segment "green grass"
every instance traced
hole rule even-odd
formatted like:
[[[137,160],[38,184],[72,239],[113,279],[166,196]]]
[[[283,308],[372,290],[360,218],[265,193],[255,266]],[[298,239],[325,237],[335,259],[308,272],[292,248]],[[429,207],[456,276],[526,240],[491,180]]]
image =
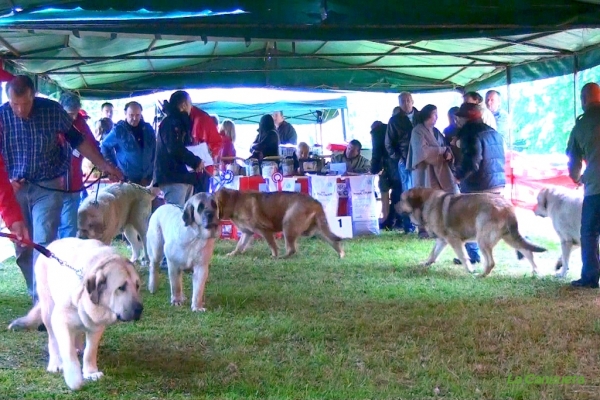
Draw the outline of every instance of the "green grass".
[[[477,279],[465,273],[463,268],[452,264],[453,251],[447,248],[438,263],[427,270],[417,265],[428,256],[432,243],[388,232],[380,236],[346,241],[347,259],[337,260],[335,252],[320,240],[308,239],[301,241],[299,255],[289,260],[272,260],[265,242],[256,242],[246,255],[232,259],[222,256],[234,247],[234,241],[218,242],[206,294],[206,314],[192,313],[188,305],[178,308],[170,307],[167,276],[161,272],[160,291],[152,296],[143,288],[144,314],[139,323],[117,324],[106,330],[99,352],[99,368],[106,374],[102,381],[87,383],[81,391],[71,394],[60,375],[46,373],[46,333],[0,331],[0,399],[91,399],[121,398],[128,399],[440,399],[597,399],[600,395],[599,353],[600,343],[600,318],[596,290],[575,291],[553,278],[531,278],[527,261],[518,262],[512,251],[502,244],[496,248],[497,267],[487,279]],[[11,260],[0,267],[0,323],[5,326],[30,308],[24,282],[15,264]],[[585,385],[509,384],[507,379],[529,375],[585,376]],[[548,270],[559,253],[557,244],[536,240],[551,250],[537,257],[541,266]],[[190,276],[186,277],[186,297],[191,297]]]

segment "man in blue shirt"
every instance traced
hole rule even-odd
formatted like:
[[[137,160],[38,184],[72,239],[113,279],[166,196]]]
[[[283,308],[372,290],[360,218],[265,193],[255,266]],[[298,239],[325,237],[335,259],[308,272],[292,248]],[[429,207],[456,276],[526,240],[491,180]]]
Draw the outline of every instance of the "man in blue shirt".
[[[126,119],[117,123],[110,132],[103,140],[101,144],[101,150],[104,157],[111,162],[117,165],[123,172],[129,181],[146,186],[150,184],[152,180],[156,147],[156,135],[151,125],[143,120],[142,113],[142,106],[133,100],[125,105],[125,113]]]
[[[74,148],[91,161],[114,181],[122,180],[123,176],[120,170],[106,161],[95,147],[83,139],[82,134],[73,127],[73,120],[57,102],[35,96],[36,91],[32,80],[26,76],[17,76],[6,85],[6,90],[9,101],[0,107],[0,152],[6,163],[6,168],[28,229],[34,242],[45,246],[56,239],[64,197],[64,178],[70,167],[70,156]],[[16,246],[16,260],[25,278],[29,292],[35,304],[37,297],[33,267],[39,253],[28,247]]]

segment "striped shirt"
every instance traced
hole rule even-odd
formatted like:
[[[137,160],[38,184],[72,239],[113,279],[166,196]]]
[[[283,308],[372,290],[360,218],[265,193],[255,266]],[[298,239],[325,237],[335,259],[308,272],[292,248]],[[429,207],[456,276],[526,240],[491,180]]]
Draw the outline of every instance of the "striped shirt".
[[[69,169],[72,149],[77,147],[83,142],[83,136],[71,128],[73,123],[72,119],[56,101],[35,97],[30,117],[26,119],[17,117],[8,103],[0,106],[0,153],[5,161],[8,174],[10,179],[25,179],[31,182],[38,182],[53,179],[64,175]]]

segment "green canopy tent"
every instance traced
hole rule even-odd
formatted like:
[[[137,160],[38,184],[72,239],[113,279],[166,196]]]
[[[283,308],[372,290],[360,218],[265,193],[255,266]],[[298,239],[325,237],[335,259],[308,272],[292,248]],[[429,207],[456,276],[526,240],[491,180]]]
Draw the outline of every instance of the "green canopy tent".
[[[224,118],[233,120],[237,124],[258,124],[262,116],[266,114],[270,114],[276,111],[283,111],[285,117],[287,121],[293,124],[313,124],[324,123],[340,115],[340,110],[347,110],[347,102],[346,97],[333,98],[335,99],[302,101],[282,101],[267,103],[246,104],[221,101],[194,104],[209,114],[214,114],[218,115],[220,119]]]
[[[372,2],[353,0],[208,0],[201,2],[148,0],[144,2],[107,0],[70,1],[0,0],[0,53],[9,72],[25,72],[37,76],[39,88],[48,94],[63,89],[79,91],[85,97],[106,99],[147,93],[163,89],[249,86],[321,90],[394,91],[407,90],[418,92],[477,88],[568,74],[598,65],[600,61],[600,8],[595,0],[511,0],[495,3],[484,0],[449,0],[407,4],[391,0]]]

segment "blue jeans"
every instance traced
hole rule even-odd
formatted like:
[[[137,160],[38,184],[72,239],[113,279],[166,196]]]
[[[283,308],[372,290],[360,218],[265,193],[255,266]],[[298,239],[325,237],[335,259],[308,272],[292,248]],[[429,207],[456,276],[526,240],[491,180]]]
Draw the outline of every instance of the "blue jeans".
[[[48,190],[27,182],[21,188],[16,194],[17,200],[20,205],[26,225],[30,233],[31,240],[45,247],[56,239],[63,205],[64,193],[62,192]],[[37,295],[34,271],[34,265],[40,253],[28,247],[22,247],[15,244],[16,261],[25,279],[29,293],[32,297],[34,304],[37,300]],[[53,180],[38,182],[41,186],[52,189],[64,189],[61,177]]]
[[[58,230],[58,238],[60,239],[70,237],[77,237],[77,218],[78,210],[81,200],[81,193],[77,193],[68,193],[64,194],[64,198],[60,224]]]
[[[398,170],[400,179],[402,186],[402,192],[406,191],[413,188],[412,180],[412,176],[411,172],[406,169],[406,165],[404,160],[400,160],[398,163]],[[401,214],[403,230],[407,233],[414,232],[415,227],[410,220],[410,216],[407,214]]]
[[[479,249],[478,244],[477,242],[467,242],[469,243],[465,243],[465,247],[468,256],[471,261],[471,262],[480,261]]]
[[[168,184],[160,185],[160,189],[163,191],[164,197],[165,202],[169,204],[174,204],[183,207],[189,198],[192,197],[194,188],[192,185],[188,184],[178,183]]]
[[[581,246],[582,266],[581,279],[586,282],[598,283],[600,275],[599,247],[600,229],[600,194],[597,195],[585,196],[583,202],[581,226]]]

